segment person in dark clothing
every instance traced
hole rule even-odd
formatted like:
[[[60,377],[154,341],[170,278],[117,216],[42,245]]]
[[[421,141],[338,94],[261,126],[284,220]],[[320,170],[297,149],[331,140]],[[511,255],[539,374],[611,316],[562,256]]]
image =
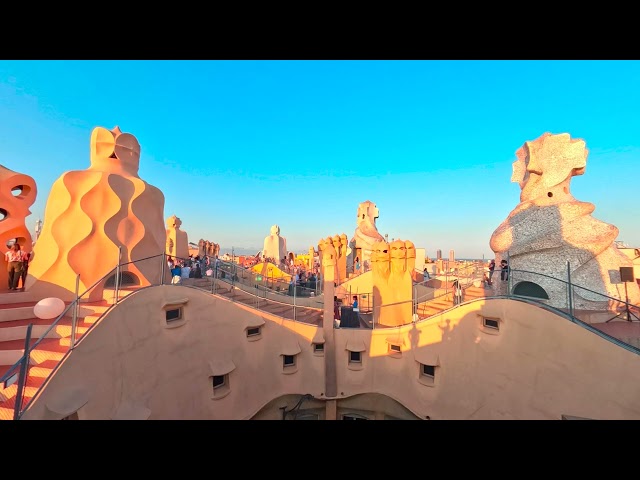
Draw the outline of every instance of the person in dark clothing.
[[[488,270],[489,269],[488,281],[488,285],[492,285],[492,277],[494,273],[495,267],[495,259],[492,259],[489,264]]]
[[[509,274],[510,269],[507,260],[502,259],[501,264],[501,280],[505,281],[508,280]]]
[[[25,288],[25,285],[28,272],[28,269],[32,254],[31,252],[28,252],[24,254],[23,259],[23,266],[21,276],[21,288],[24,292]]]

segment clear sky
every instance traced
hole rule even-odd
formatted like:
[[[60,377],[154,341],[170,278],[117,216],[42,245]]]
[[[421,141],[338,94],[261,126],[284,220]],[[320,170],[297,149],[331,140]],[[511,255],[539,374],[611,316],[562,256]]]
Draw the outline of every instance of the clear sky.
[[[50,186],[65,171],[86,169],[89,164],[89,140],[93,127],[119,128],[136,136],[141,145],[140,178],[161,189],[165,196],[164,218],[176,214],[193,243],[202,238],[221,244],[223,253],[234,248],[259,251],[273,224],[278,224],[290,250],[304,253],[321,238],[343,233],[353,237],[358,204],[368,199],[377,204],[381,215],[376,223],[381,234],[412,241],[432,258],[440,248],[445,258],[453,248],[458,258],[492,258],[489,237],[519,201],[520,187],[510,181],[516,149],[546,132],[567,134],[584,139],[590,152],[585,175],[573,178],[571,189],[576,199],[595,203],[594,217],[620,228],[618,240],[640,248],[640,225],[637,220],[637,192],[640,151],[640,61],[632,61],[202,61],[129,61],[0,61],[0,165],[34,177],[39,191],[26,225],[33,231],[36,220],[43,217]]]

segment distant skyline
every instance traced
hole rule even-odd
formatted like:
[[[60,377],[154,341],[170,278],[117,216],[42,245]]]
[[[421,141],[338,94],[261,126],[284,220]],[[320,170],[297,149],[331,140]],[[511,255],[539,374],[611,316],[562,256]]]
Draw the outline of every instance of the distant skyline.
[[[64,172],[89,167],[89,138],[94,127],[119,128],[136,136],[141,145],[140,178],[161,189],[165,196],[164,218],[177,214],[192,243],[202,238],[221,244],[223,252],[257,253],[273,224],[278,224],[290,250],[303,254],[320,239],[344,233],[351,239],[355,230],[358,204],[369,199],[381,212],[377,224],[380,234],[411,241],[434,259],[437,251],[455,251],[456,258],[494,258],[488,244],[492,233],[519,202],[520,188],[510,181],[516,149],[546,132],[567,134],[585,140],[589,152],[585,174],[573,178],[570,191],[579,200],[595,204],[594,217],[620,228],[619,241],[640,248],[640,227],[632,194],[637,189],[636,169],[640,159],[640,131],[637,117],[640,110],[640,61],[323,61],[0,61],[0,165],[35,178],[39,192],[26,224],[33,234],[36,220],[42,219],[51,184]]]

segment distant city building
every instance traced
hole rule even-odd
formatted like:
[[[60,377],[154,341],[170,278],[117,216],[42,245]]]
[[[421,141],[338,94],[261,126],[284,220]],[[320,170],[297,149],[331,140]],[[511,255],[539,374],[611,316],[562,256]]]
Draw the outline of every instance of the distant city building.
[[[39,219],[36,221],[35,228],[35,237],[34,241],[36,241],[40,235],[40,234],[42,230],[43,223],[41,219]]]
[[[455,252],[452,248],[449,252],[449,262],[455,262]]]
[[[440,249],[439,248],[436,252],[436,260],[441,260],[442,258],[442,253]]]

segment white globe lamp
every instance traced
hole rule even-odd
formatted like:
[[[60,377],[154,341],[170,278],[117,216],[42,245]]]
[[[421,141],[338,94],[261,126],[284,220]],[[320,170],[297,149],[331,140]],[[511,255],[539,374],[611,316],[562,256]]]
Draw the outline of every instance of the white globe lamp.
[[[64,312],[65,306],[64,302],[60,298],[51,297],[40,300],[34,307],[34,314],[37,318],[42,319],[54,319]]]

